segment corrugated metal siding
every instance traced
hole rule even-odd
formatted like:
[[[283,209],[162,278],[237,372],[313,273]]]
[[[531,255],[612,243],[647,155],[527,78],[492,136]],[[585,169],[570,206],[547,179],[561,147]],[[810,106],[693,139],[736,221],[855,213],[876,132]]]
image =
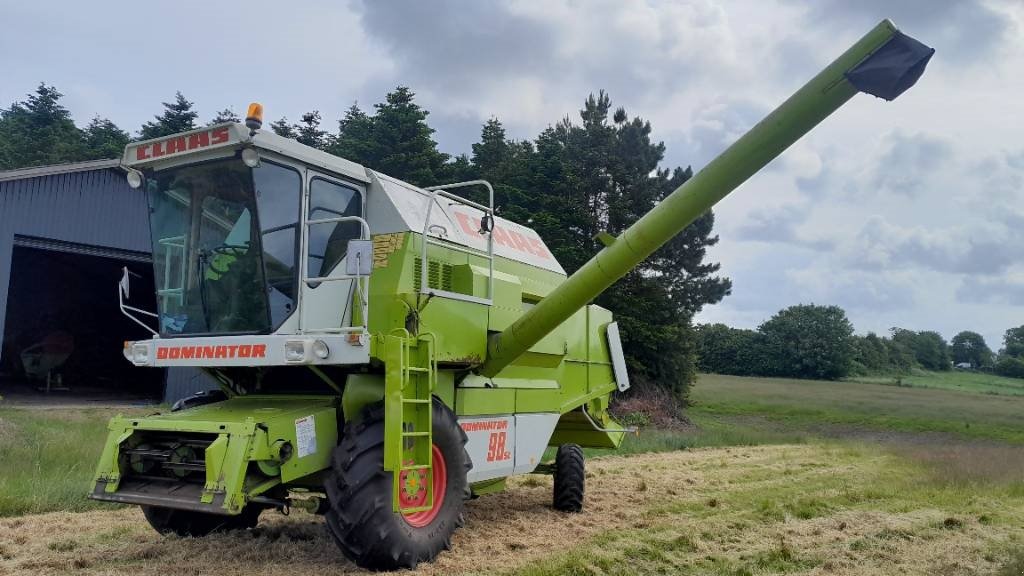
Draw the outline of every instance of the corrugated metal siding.
[[[217,389],[218,385],[213,379],[200,369],[187,367],[169,368],[167,374],[164,401],[168,403],[172,403],[180,399],[201,391]]]
[[[112,169],[101,169],[12,180],[0,181],[0,339],[3,333],[14,235],[30,236],[149,253],[151,249],[146,198],[142,192],[128,187],[122,172]]]

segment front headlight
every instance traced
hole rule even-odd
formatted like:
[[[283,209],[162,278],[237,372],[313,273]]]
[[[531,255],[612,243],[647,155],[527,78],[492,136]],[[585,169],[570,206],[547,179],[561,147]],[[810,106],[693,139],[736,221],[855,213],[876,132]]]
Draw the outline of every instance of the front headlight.
[[[149,362],[149,346],[146,344],[137,344],[132,344],[131,354],[132,362],[137,365],[147,365]]]
[[[294,363],[303,362],[306,360],[306,349],[305,342],[300,340],[285,341],[285,361]]]

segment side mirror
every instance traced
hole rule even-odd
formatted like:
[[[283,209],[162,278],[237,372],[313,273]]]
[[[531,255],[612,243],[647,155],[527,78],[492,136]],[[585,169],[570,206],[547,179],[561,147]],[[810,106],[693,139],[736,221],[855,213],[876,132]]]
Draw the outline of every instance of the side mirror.
[[[373,244],[372,240],[350,240],[347,245],[346,260],[346,274],[352,276],[367,276],[371,275],[373,256]]]

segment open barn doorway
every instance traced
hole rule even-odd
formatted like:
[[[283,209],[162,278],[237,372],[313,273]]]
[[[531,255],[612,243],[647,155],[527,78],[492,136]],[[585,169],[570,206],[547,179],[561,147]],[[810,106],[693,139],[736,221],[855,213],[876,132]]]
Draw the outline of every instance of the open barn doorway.
[[[131,287],[131,304],[141,309],[155,310],[155,300],[153,274],[148,255],[44,240],[17,237],[14,245],[3,338],[2,372],[7,375],[0,383],[0,395],[15,397],[47,397],[111,401],[154,401],[162,398],[166,370],[135,367],[122,356],[123,341],[148,338],[149,333],[120,312],[117,297],[117,283],[126,265],[134,274]]]

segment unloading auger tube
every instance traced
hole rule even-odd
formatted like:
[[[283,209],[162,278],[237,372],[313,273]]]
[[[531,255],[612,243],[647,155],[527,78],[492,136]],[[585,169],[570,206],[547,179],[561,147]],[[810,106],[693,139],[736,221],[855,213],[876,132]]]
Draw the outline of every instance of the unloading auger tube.
[[[486,359],[477,371],[484,376],[494,376],[593,299],[763,167],[860,91],[891,101],[912,86],[921,75],[934,50],[901,33],[891,21],[884,20],[699,172],[616,238],[605,241],[606,246],[563,283],[504,331],[491,336]]]

